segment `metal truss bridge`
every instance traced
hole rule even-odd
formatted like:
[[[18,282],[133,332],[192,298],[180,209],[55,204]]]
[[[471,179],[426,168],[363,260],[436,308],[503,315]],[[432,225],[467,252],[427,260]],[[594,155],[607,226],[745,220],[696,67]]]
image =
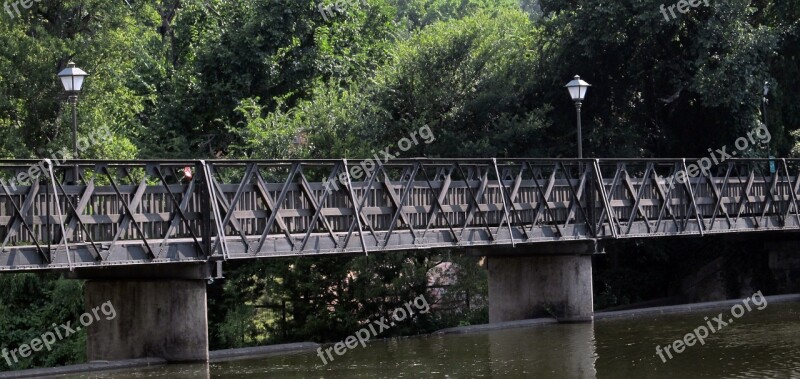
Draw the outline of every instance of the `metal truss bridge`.
[[[232,161],[73,161],[54,167],[39,161],[0,161],[0,271],[24,271],[181,262],[202,262],[235,259],[343,253],[364,253],[399,250],[531,244],[545,242],[639,238],[775,231],[800,231],[800,160],[731,159],[681,183],[674,174],[690,171],[689,159],[412,159],[380,163],[340,160]]]

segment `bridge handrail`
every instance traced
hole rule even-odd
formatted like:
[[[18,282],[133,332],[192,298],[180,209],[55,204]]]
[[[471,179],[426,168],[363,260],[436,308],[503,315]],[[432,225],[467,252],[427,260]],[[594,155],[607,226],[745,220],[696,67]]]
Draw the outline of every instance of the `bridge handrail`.
[[[69,246],[70,258],[80,265],[165,262],[305,254],[368,252],[395,249],[468,246],[582,240],[800,229],[800,158],[733,158],[695,174],[682,184],[677,179],[679,171],[688,172],[693,159],[589,158],[585,159],[549,158],[409,158],[374,163],[349,159],[281,160],[67,160],[54,167],[56,184],[42,174],[27,182],[8,180],[34,176],[45,164],[35,160],[0,160],[0,269],[55,267],[63,263],[58,245]]]

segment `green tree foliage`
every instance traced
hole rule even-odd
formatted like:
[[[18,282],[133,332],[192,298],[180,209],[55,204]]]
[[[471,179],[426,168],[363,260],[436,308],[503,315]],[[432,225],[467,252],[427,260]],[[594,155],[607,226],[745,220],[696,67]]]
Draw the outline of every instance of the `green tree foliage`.
[[[211,335],[212,347],[238,347],[269,343],[310,340],[322,342],[339,340],[351,334],[366,322],[390,316],[392,311],[423,294],[431,307],[437,307],[437,301],[443,301],[453,308],[448,312],[420,313],[381,335],[385,337],[430,332],[462,322],[482,323],[488,321],[485,304],[488,294],[485,270],[479,267],[475,258],[434,254],[430,251],[371,255],[367,257],[348,257],[344,256],[285,258],[234,265],[224,284],[214,289],[220,293],[210,305],[210,313],[215,327]],[[436,266],[445,261],[454,261],[459,269],[454,273],[455,283],[441,299],[427,291],[428,276]],[[468,308],[464,302],[467,298],[472,302]]]
[[[357,158],[371,156],[371,151],[408,135],[427,124],[432,128],[438,142],[432,145],[420,144],[405,156],[476,156],[481,157],[542,156],[547,154],[546,134],[548,105],[529,101],[535,80],[531,73],[537,71],[539,64],[536,54],[529,49],[540,36],[540,31],[521,10],[482,11],[466,18],[434,24],[405,41],[397,43],[390,60],[378,69],[370,81],[344,89],[329,85],[324,89],[314,92],[311,100],[301,102],[290,112],[276,113],[280,123],[309,128],[313,157],[340,156]]]
[[[416,30],[433,24],[438,22],[464,18],[483,10],[514,9],[518,9],[518,2],[515,0],[395,0],[391,2],[397,9],[398,20],[404,23],[409,30]]]
[[[373,101],[381,109],[380,118],[360,127],[366,139],[377,145],[382,141],[394,141],[427,124],[432,126],[439,142],[431,146],[420,145],[418,151],[413,152],[420,156],[528,156],[543,155],[544,149],[535,142],[544,138],[546,105],[531,103],[528,99],[538,67],[538,55],[529,49],[540,36],[540,30],[519,10],[499,10],[432,25],[398,46],[391,61],[376,73],[375,87],[369,91]]]
[[[137,23],[126,7],[102,1],[66,1],[49,4],[40,4],[22,13],[20,17],[0,23],[0,80],[0,132],[2,136],[2,152],[6,158],[25,158],[51,156],[48,152],[71,144],[71,112],[56,74],[70,60],[78,61],[82,67],[92,75],[80,97],[79,110],[79,135],[86,136],[101,131],[109,131],[114,136],[103,146],[95,146],[84,154],[83,158],[133,158],[137,148],[128,140],[128,131],[138,128],[137,116],[142,110],[145,99],[130,88],[130,75],[142,60],[136,59],[146,54],[139,38],[147,39],[148,26]],[[129,51],[137,52],[132,58]]]
[[[782,2],[760,1],[758,15],[762,22],[773,27],[780,33],[781,37],[778,52],[769,58],[770,74],[773,78],[768,115],[769,120],[768,124],[776,139],[774,145],[784,147],[793,145],[791,153],[795,157],[800,156],[800,109],[800,104],[796,99],[796,89],[800,84],[800,5],[796,2]],[[777,157],[784,155],[786,148],[778,149]]]
[[[325,21],[314,1],[281,0],[248,2],[196,1],[174,7],[175,16],[160,29],[169,30],[167,44],[173,58],[168,77],[152,83],[156,91],[169,100],[155,103],[149,111],[153,118],[148,124],[149,135],[144,136],[149,155],[162,156],[174,155],[191,156],[225,155],[229,149],[249,142],[236,138],[240,135],[238,128],[251,129],[253,120],[252,106],[259,104],[265,112],[280,111],[281,106],[294,106],[300,99],[307,98],[320,81],[342,83],[362,77],[385,59],[393,26],[389,8],[379,1],[371,2],[370,7],[351,7]],[[165,136],[170,142],[165,150],[162,141]]]
[[[776,55],[780,32],[773,27],[758,22],[755,9],[749,0],[714,2],[710,7],[702,6],[667,22],[660,10],[661,2],[624,0],[610,3],[583,1],[568,3],[545,1],[543,6],[548,16],[547,35],[556,37],[545,47],[552,75],[541,79],[540,84],[554,87],[578,72],[594,85],[584,107],[588,120],[588,148],[592,156],[698,156],[707,154],[706,149],[728,143],[757,126],[763,81],[770,79],[767,63]],[[541,99],[556,105],[555,124],[564,126],[563,135],[570,134],[571,106],[561,93],[549,92]],[[787,147],[780,146],[784,155]]]
[[[2,274],[0,278],[0,312],[0,349],[17,350],[21,344],[30,344],[31,340],[55,328],[53,324],[60,325],[64,323],[79,324],[79,317],[83,312],[83,282],[72,280],[58,280],[59,274]],[[12,369],[16,370],[34,367],[50,367],[60,365],[82,363],[85,359],[86,331],[82,330],[54,344],[51,351],[33,352],[28,358],[23,358],[17,353],[20,362],[12,362],[12,366],[8,366],[6,360],[0,361],[0,371]]]

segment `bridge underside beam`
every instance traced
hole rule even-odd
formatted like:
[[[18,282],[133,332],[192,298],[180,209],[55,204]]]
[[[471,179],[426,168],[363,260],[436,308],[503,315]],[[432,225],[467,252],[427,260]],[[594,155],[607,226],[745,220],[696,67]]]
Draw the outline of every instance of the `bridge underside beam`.
[[[162,258],[149,258],[141,242],[127,241],[104,261],[99,262],[94,259],[92,246],[86,244],[70,246],[70,257],[62,250],[55,253],[51,262],[44,261],[34,246],[15,246],[12,250],[0,251],[0,272],[15,271],[25,271],[111,268],[126,265],[135,266],[204,262],[208,259],[198,252],[191,239],[176,238],[169,241]],[[424,239],[416,238],[407,230],[396,230],[385,246],[379,245],[369,233],[365,233],[364,242],[369,253],[420,249],[451,248],[491,248],[500,244],[524,246],[537,252],[544,245],[555,243],[588,243],[592,241],[585,231],[585,226],[571,226],[562,230],[565,236],[559,237],[555,227],[543,227],[528,231],[529,238],[525,238],[518,228],[514,228],[510,234],[502,227],[493,238],[484,228],[465,228],[464,239],[458,241],[453,239],[449,230],[441,229],[429,230]],[[307,247],[303,250],[294,249],[283,236],[269,236],[261,250],[255,252],[248,250],[257,244],[257,237],[248,237],[246,246],[239,237],[225,237],[228,248],[228,259],[243,259],[334,254],[362,254],[362,242],[357,232],[351,237],[346,247],[336,246],[327,234],[311,233]],[[764,234],[769,233],[773,234],[798,233],[796,226],[782,228],[768,227],[778,222],[775,217],[765,217],[765,226],[757,228],[747,220],[740,220],[741,228],[729,230],[723,226],[724,220],[716,220],[713,229],[704,231],[702,235]],[[689,226],[682,231],[674,229],[674,225],[667,224],[657,233],[648,234],[645,222],[632,222],[631,233],[618,238],[647,238],[685,236],[701,236],[700,230]],[[302,235],[293,235],[293,241],[298,244],[302,239]],[[210,259],[223,259],[217,251]],[[343,241],[346,235],[337,235],[337,240]],[[150,240],[151,245],[161,241]],[[612,239],[605,237],[598,240]]]
[[[107,270],[97,270],[102,273],[96,278],[88,280],[85,287],[85,305],[87,314],[109,302],[113,307],[117,316],[112,319],[103,318],[87,328],[87,360],[116,360],[149,357],[159,357],[171,362],[208,362],[208,334],[206,300],[206,282],[197,265],[167,265],[173,268],[172,276],[182,279],[158,278],[158,274],[146,273],[138,278],[132,275],[112,279]]]
[[[490,323],[495,323],[543,317],[554,317],[561,322],[591,322],[593,318],[593,296],[591,255],[587,254],[587,244],[573,244],[555,248],[545,248],[543,252],[536,252],[537,246],[528,246],[515,249],[503,249],[504,251],[523,250],[529,254],[525,256],[493,253],[488,249],[489,291],[489,313]],[[558,249],[555,253],[547,250]]]

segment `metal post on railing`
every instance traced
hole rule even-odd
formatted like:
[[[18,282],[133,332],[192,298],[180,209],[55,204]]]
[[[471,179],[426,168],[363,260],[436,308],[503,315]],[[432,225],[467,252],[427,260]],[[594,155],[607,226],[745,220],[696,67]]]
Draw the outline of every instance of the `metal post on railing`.
[[[588,218],[587,225],[590,232],[594,238],[598,238],[597,226],[595,222],[596,218],[595,213],[595,190],[594,170],[593,165],[586,165],[586,177],[587,187],[584,192],[587,200],[586,203],[588,208],[586,213]]]
[[[616,228],[615,220],[612,216],[612,211],[609,200],[609,197],[606,191],[602,175],[602,172],[600,168],[599,159],[595,159],[593,163],[595,172],[595,178],[597,182],[604,212],[605,216],[608,220],[610,230],[614,239],[618,239],[618,234]],[[602,227],[598,224],[598,230]],[[600,216],[601,218],[604,216]]]
[[[206,257],[210,257],[212,254],[211,250],[212,246],[211,232],[212,234],[211,216],[212,212],[211,207],[211,194],[207,187],[208,178],[206,177],[205,162],[201,160],[195,164],[195,177],[197,182],[195,187],[200,201],[200,230],[203,249]]]
[[[353,209],[354,215],[356,219],[359,232],[359,239],[361,240],[362,250],[366,257],[368,254],[368,250],[364,239],[363,228],[361,222],[361,210],[359,206],[353,189],[349,171],[347,159],[342,159],[344,172],[346,173],[347,182],[343,184],[348,188],[348,194],[353,205]]]
[[[687,210],[686,224],[684,227],[684,232],[688,226],[688,212],[694,211],[696,221],[698,224],[699,232],[701,237],[704,236],[705,222],[701,219],[694,192],[695,192],[692,187],[690,178],[687,177],[685,181],[685,188],[688,192],[688,195],[691,202],[692,209]],[[686,159],[684,157],[681,161],[682,167],[683,172],[689,173],[686,163]]]
[[[508,230],[510,239],[512,243],[512,247],[516,247],[516,242],[514,238],[512,229],[511,225],[512,221],[509,215],[508,210],[508,204],[506,204],[506,195],[504,190],[505,186],[501,177],[500,178],[499,170],[497,164],[496,158],[492,158],[492,162],[497,179],[503,206],[504,214],[507,221]],[[510,196],[508,201],[511,202]]]
[[[48,254],[52,253],[52,233],[51,210],[51,201],[49,191],[49,187],[47,184],[47,180],[45,177],[45,185],[44,187],[45,193],[46,223],[46,228],[48,248]],[[45,160],[45,165],[49,166],[50,162]],[[54,191],[53,195],[57,195],[57,192]]]

